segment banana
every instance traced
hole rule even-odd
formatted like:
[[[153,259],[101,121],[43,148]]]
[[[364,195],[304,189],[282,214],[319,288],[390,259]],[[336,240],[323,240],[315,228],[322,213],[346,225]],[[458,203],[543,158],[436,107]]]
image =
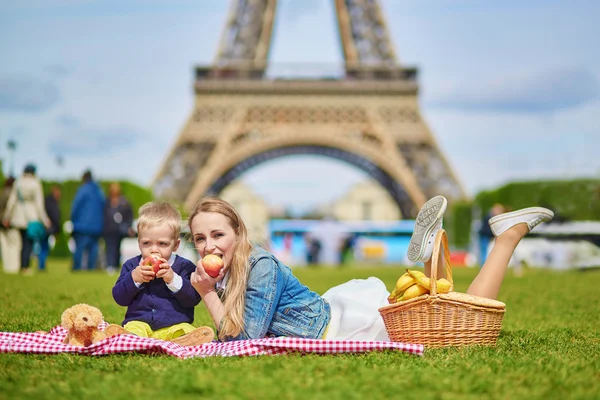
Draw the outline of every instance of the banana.
[[[437,292],[440,293],[448,293],[450,290],[452,284],[447,280],[443,278],[440,279],[436,281]]]
[[[391,304],[395,303],[396,300],[395,299],[397,296],[397,292],[395,288],[394,288],[392,292],[390,294],[387,299],[389,304]]]
[[[420,278],[421,277],[426,277],[426,276],[423,272],[416,270],[411,270],[407,269],[406,272],[408,274],[412,276],[416,279]]]
[[[427,279],[423,273],[419,273],[419,271],[414,271],[406,270],[408,271],[399,277],[392,292],[390,294],[387,299],[390,304],[400,301],[415,297],[421,294],[429,292],[429,290],[422,287],[420,289],[416,288],[419,287],[418,280],[423,278]],[[424,291],[420,290],[424,288]]]
[[[396,302],[398,302],[408,300],[419,296],[423,294],[429,293],[429,290],[418,284],[414,284],[404,291],[404,292],[401,296],[397,297]]]
[[[417,282],[420,285],[428,290],[430,290],[430,278],[428,278],[423,272],[412,270],[408,270],[407,268],[407,273],[411,275]]]
[[[411,274],[405,273],[397,280],[395,287],[396,296],[393,297],[401,296],[407,288],[408,288],[418,282],[410,275]]]
[[[423,273],[419,271],[407,270],[407,271],[417,282],[417,283],[430,291],[431,289],[431,280]],[[440,278],[436,282],[437,293],[448,293],[451,287],[451,283],[444,278]]]

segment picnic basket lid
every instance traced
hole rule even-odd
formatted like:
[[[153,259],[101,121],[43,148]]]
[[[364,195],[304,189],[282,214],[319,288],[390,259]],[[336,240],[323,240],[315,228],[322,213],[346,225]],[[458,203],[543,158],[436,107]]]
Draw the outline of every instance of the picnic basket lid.
[[[381,312],[390,312],[395,309],[409,308],[416,303],[423,302],[434,302],[438,299],[442,299],[446,301],[481,307],[502,310],[506,308],[505,303],[495,300],[458,292],[449,292],[449,293],[433,295],[426,294],[404,301],[384,306],[378,309]]]
[[[442,299],[475,305],[478,306],[493,308],[503,309],[506,307],[505,303],[495,300],[478,296],[457,292],[450,292],[445,294],[438,294],[438,297]]]

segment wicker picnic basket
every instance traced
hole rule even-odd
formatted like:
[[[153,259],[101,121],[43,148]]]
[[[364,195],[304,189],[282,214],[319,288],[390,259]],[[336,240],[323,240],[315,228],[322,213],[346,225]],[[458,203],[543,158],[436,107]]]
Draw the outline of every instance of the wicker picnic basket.
[[[386,329],[391,341],[396,342],[423,344],[428,347],[438,347],[472,345],[480,345],[495,346],[500,330],[502,321],[505,311],[505,304],[498,301],[466,294],[453,292],[452,269],[450,263],[450,257],[446,232],[442,228],[436,235],[432,257],[431,278],[431,288],[430,293],[411,299],[379,308],[379,312],[384,321]],[[440,251],[443,251],[443,259],[447,279],[452,283],[451,292],[444,294],[438,294],[436,284]]]

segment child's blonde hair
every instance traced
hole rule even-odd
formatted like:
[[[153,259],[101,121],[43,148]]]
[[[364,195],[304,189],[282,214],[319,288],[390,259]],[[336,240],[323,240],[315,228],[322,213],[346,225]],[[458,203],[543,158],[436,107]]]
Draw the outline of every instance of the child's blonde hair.
[[[140,207],[138,214],[138,221],[137,225],[138,233],[143,229],[155,227],[155,226],[166,223],[173,232],[175,239],[179,239],[182,219],[180,213],[175,206],[167,202],[149,202]]]

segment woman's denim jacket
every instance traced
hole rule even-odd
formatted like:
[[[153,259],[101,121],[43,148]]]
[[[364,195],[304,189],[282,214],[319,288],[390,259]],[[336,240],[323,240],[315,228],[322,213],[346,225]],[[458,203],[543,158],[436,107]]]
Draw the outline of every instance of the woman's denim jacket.
[[[330,306],[321,296],[302,285],[289,268],[271,254],[262,249],[256,249],[249,258],[250,270],[245,299],[244,322],[244,329],[240,335],[229,340],[254,339],[258,338],[284,336],[306,338],[322,338],[330,320]]]

